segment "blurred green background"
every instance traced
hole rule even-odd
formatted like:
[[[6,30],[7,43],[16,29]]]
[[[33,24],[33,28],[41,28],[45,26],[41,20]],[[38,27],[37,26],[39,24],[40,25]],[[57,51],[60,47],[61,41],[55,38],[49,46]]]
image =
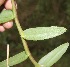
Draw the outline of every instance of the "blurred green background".
[[[64,43],[69,42],[70,44],[70,0],[16,0],[18,8],[17,10],[18,14],[18,17],[21,25],[23,29],[24,30],[28,28],[37,27],[41,27],[56,26],[62,26],[68,29],[67,32],[57,37],[50,39],[42,41],[27,41],[28,43],[29,48],[33,56],[36,60],[37,61],[42,57],[55,48],[60,45]],[[4,31],[6,32],[0,33],[0,61],[4,60],[5,58],[6,60],[6,47],[9,42],[10,46],[10,56],[12,56],[24,50],[23,46],[22,45],[20,37],[16,28],[15,22],[13,28],[12,28],[9,30]],[[57,63],[52,66],[53,67],[69,67],[70,63],[70,45],[67,51],[63,56]],[[27,60],[17,65],[13,66],[14,67],[34,67],[33,65],[29,59],[27,59]]]

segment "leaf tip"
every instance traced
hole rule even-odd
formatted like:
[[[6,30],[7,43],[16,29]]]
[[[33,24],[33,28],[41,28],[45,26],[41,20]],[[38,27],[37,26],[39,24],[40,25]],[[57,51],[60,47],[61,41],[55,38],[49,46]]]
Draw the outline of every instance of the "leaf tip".
[[[69,45],[68,41],[67,43],[63,44],[68,47]]]

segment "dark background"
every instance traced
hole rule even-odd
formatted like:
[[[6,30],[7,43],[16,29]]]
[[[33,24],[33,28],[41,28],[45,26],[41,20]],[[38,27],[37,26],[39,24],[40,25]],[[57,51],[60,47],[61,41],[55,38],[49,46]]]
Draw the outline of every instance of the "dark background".
[[[56,26],[61,26],[67,28],[67,32],[57,37],[50,39],[42,41],[27,41],[28,43],[29,48],[33,56],[36,60],[37,61],[42,57],[55,48],[60,45],[64,43],[69,42],[70,44],[70,0],[16,0],[18,7],[18,9],[17,10],[20,23],[23,29],[24,30],[28,28],[37,27],[41,27]],[[16,28],[15,22],[13,28],[2,33],[0,33],[0,61],[4,61],[2,60],[6,59],[6,46],[8,42],[10,45],[10,56],[12,56],[24,50],[23,46],[22,45],[20,37]],[[70,45],[67,51],[63,56],[57,63],[52,66],[53,67],[69,67],[70,65]],[[30,60],[28,58],[27,60],[17,65],[13,66],[14,67],[34,67]]]

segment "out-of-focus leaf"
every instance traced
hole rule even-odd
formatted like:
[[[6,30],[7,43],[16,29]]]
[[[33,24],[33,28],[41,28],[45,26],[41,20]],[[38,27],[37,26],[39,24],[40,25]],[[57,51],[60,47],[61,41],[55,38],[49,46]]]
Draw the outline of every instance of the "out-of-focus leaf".
[[[9,58],[9,66],[12,66],[20,63],[27,59],[28,57],[25,52],[26,51],[24,51],[20,53],[15,55],[15,56]],[[6,67],[7,63],[7,60],[3,60],[5,61],[0,62],[0,67]]]
[[[66,33],[66,28],[62,27],[53,26],[49,27],[42,27],[30,28],[23,31],[23,35],[20,37],[22,37],[27,40],[42,40],[52,38],[60,35],[64,33],[65,31]]]
[[[42,58],[40,59],[38,63],[44,67],[50,67],[59,60],[66,51],[69,45],[69,43],[65,43],[61,45],[53,50]]]
[[[7,22],[15,18],[15,17],[12,10],[3,10],[0,14],[0,24],[3,23]]]

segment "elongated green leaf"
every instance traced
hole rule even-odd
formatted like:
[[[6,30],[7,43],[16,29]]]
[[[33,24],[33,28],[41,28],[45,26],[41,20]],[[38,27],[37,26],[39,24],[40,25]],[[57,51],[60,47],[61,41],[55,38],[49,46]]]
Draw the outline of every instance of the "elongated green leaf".
[[[64,33],[65,31],[66,33],[66,28],[62,27],[52,26],[50,27],[42,27],[30,28],[23,31],[23,35],[21,37],[25,38],[23,39],[32,40],[42,40],[52,38],[60,35]]]
[[[66,51],[69,45],[69,43],[64,43],[66,44],[63,44],[56,48],[52,51],[39,60],[39,62],[38,63],[44,67],[50,67],[59,60]]]
[[[0,14],[0,24],[3,23],[7,22],[13,19],[14,19],[13,11],[11,10],[3,10]]]
[[[27,59],[28,57],[25,52],[25,51],[22,52],[14,56],[9,58],[9,66],[12,66],[20,63]],[[7,61],[5,60],[1,62],[0,63],[0,67],[6,67],[6,65]]]

